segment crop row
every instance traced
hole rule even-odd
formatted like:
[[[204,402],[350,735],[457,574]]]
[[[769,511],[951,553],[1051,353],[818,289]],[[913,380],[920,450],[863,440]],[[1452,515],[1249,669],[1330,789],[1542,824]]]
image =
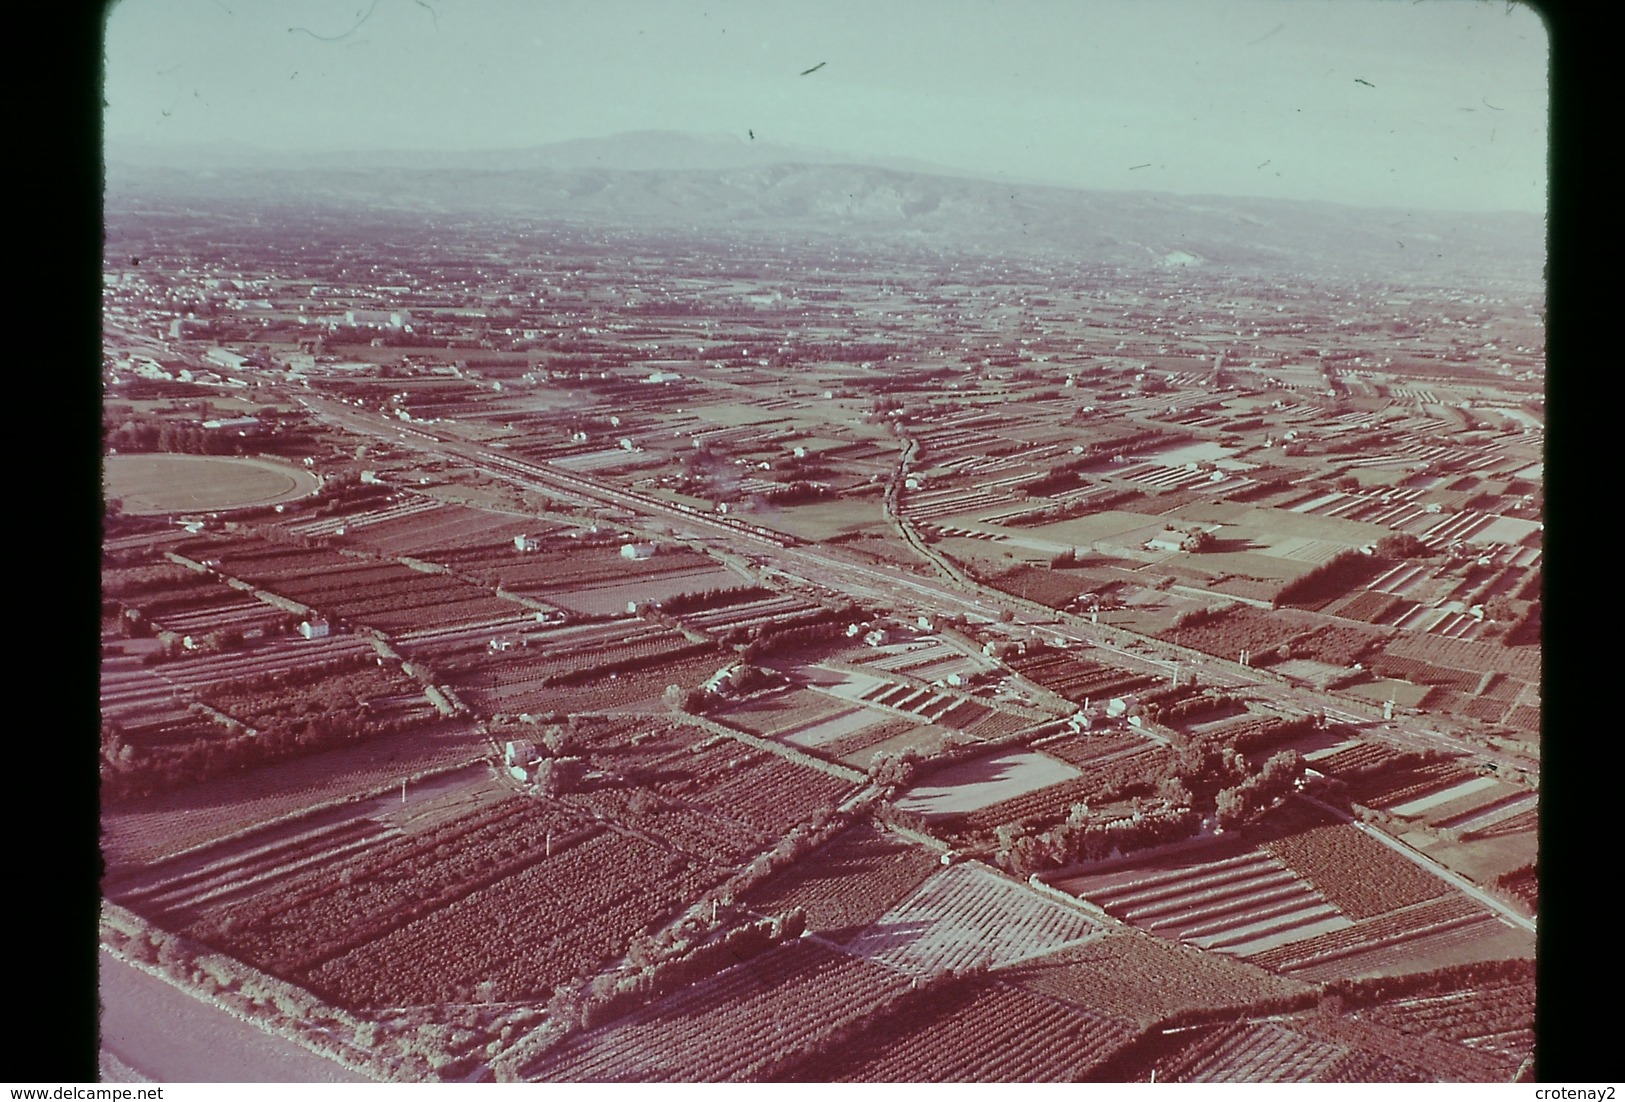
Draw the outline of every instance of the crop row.
[[[1410,801],[1470,779],[1473,775],[1448,762],[1427,762],[1401,770],[1369,775],[1360,784],[1351,789],[1351,796],[1358,802],[1372,807],[1386,808]]]
[[[1117,755],[1146,745],[1145,740],[1139,736],[1124,734],[1104,734],[1100,735],[1077,735],[1046,743],[1041,748],[1044,753],[1076,765],[1084,765]]]
[[[376,699],[398,696],[422,697],[422,686],[396,669],[365,664],[358,669],[337,672],[317,679],[259,687],[243,680],[215,682],[199,690],[199,696],[207,703],[250,727],[264,728],[306,713],[331,717],[342,716],[364,725]]]
[[[849,950],[923,976],[985,963],[1002,965],[1098,934],[1100,926],[1080,910],[1037,893],[1030,888],[1001,877],[981,865],[965,863],[949,866],[925,882],[917,893],[893,908],[847,945]]]
[[[398,518],[368,525],[355,542],[375,547],[384,554],[416,554],[442,561],[446,552],[465,547],[505,546],[511,551],[511,534],[521,529],[536,534],[539,526],[533,521],[523,528],[511,516],[484,513],[454,504],[443,504],[433,509]]]
[[[1115,1018],[1149,1024],[1189,1011],[1275,1003],[1302,996],[1308,989],[1304,985],[1218,953],[1212,953],[1125,928],[1098,940],[1063,950],[1012,970],[1007,975],[1030,989],[1094,1009]]]
[[[1535,989],[1532,981],[1509,979],[1436,995],[1407,998],[1373,1007],[1363,1012],[1365,1018],[1407,1032],[1420,1032],[1458,1042],[1518,1033],[1533,1028],[1535,1017]]]
[[[1266,749],[1293,736],[1305,733],[1313,724],[1313,718],[1307,715],[1290,718],[1281,716],[1248,714],[1233,721],[1206,727],[1199,733],[1191,736],[1192,742],[1208,746],[1225,747],[1244,752]]]
[[[1179,625],[1161,633],[1159,637],[1178,645],[1226,658],[1234,658],[1245,650],[1261,655],[1290,636],[1296,629],[1293,623],[1283,621],[1281,615],[1246,606],[1239,606],[1196,622]]]
[[[1345,626],[1325,625],[1291,642],[1291,648],[1294,655],[1342,667],[1349,667],[1382,641],[1382,637],[1376,633]]]
[[[939,866],[934,852],[905,843],[860,824],[848,829],[821,849],[805,857],[753,889],[742,902],[765,915],[800,906],[808,915],[808,928],[839,942],[849,940],[918,888]]]
[[[576,675],[595,669],[603,669],[602,677],[634,664],[655,662],[667,656],[678,659],[685,650],[693,654],[695,645],[676,633],[662,633],[657,636],[645,636],[619,644],[611,643],[588,650],[561,655],[530,647],[494,654],[469,655],[444,671],[453,676],[456,687],[497,689],[553,678],[576,680]]]
[[[994,740],[1016,732],[1033,725],[1032,719],[991,708],[985,709],[985,714],[978,717],[962,717],[960,713],[968,712],[969,704],[939,717],[945,726],[958,726],[969,736],[982,740]],[[960,723],[961,718],[972,718],[970,723]]]
[[[449,1002],[478,993],[499,1001],[543,997],[561,983],[592,971],[622,952],[633,933],[667,918],[715,877],[644,842],[614,832],[603,833],[548,860],[521,869],[305,972],[302,977],[315,990],[351,1008]]]
[[[836,707],[827,697],[800,690],[792,690],[787,693],[776,694],[763,700],[763,706],[732,708],[723,716],[728,723],[763,737],[775,736],[782,737],[818,723],[832,716]]]
[[[610,711],[647,702],[660,696],[669,685],[694,686],[716,671],[718,661],[714,655],[702,655],[655,667],[610,674],[589,684],[543,686],[538,683],[520,683],[506,690],[471,690],[466,701],[476,709],[511,713],[530,712],[564,713]]]
[[[1326,611],[1344,618],[1375,624],[1388,622],[1388,618],[1401,603],[1401,599],[1386,593],[1374,591],[1365,591],[1344,599],[1329,606]]]
[[[1081,776],[966,813],[962,816],[944,817],[941,825],[969,834],[988,831],[1008,823],[1041,824],[1054,822],[1066,816],[1073,804],[1115,798],[1149,786],[1169,751],[1163,746],[1147,746],[1143,751],[1104,762],[1084,763]]]
[[[1449,777],[1460,780],[1468,776],[1448,762],[1427,760],[1416,754],[1395,750],[1387,757],[1367,762],[1355,770],[1344,770],[1335,774],[1348,785],[1349,794],[1359,802],[1373,807],[1397,801],[1388,799],[1390,793]]]
[[[1387,912],[1343,928],[1261,952],[1251,958],[1257,965],[1288,972],[1298,971],[1369,948],[1406,941],[1435,928],[1488,917],[1481,908],[1461,897],[1453,896]]]
[[[1162,1069],[1162,1078],[1170,1082],[1253,1083],[1311,1082],[1332,1068],[1345,1049],[1305,1035],[1279,1022],[1239,1022],[1225,1027],[1192,1046]]]
[[[552,1081],[602,1081],[717,1082],[771,1078],[795,1052],[819,1048],[819,1039],[868,1013],[907,987],[907,977],[864,960],[851,957],[811,939],[799,939],[657,1002],[547,1054],[521,1072],[526,1079]]]
[[[1380,653],[1371,657],[1367,664],[1375,676],[1407,681],[1415,684],[1430,685],[1454,689],[1461,692],[1471,692],[1477,685],[1481,677],[1479,672],[1436,665],[1418,658],[1398,657],[1388,653]]]
[[[1363,919],[1444,895],[1446,890],[1441,881],[1380,842],[1368,837],[1352,825],[1330,823],[1311,827],[1267,842],[1266,847],[1286,864],[1311,881],[1341,912],[1353,919]]]
[[[146,598],[162,598],[174,593],[179,593],[209,586],[211,581],[206,576],[177,563],[155,558],[151,562],[127,566],[104,566],[101,575],[101,595],[103,600],[120,600],[140,606]]]
[[[568,802],[642,833],[656,835],[673,847],[704,862],[726,868],[734,866],[765,843],[764,837],[753,829],[701,808],[687,806],[653,797],[647,789],[596,787],[564,797]]]
[[[551,843],[554,857],[582,837],[583,816],[546,810],[531,802],[514,800],[442,825],[437,829],[366,849],[346,862],[330,862],[306,876],[213,911],[192,932],[282,976],[303,970],[373,940],[466,894],[476,886],[494,881],[544,859]]]
[[[817,747],[814,752],[830,760],[840,761],[917,728],[918,723],[898,719],[869,725],[850,734]]]
[[[837,798],[852,787],[849,781],[768,755],[711,783],[692,799],[720,814],[748,825],[771,836],[779,835],[821,808],[833,805]]]
[[[832,1050],[791,1070],[785,1077],[793,1081],[834,1082],[890,1082],[1021,1083],[1077,1081],[1136,1035],[1133,1026],[1001,982],[965,984],[920,1011],[912,1007],[885,1017],[863,1032],[855,1043]]]
[[[1363,1015],[1353,1016],[1319,1015],[1299,1020],[1303,1031],[1350,1050],[1352,1054],[1335,1064],[1324,1077],[1326,1081],[1357,1082],[1446,1082],[1477,1083],[1510,1081],[1519,1062],[1500,1053],[1479,1050],[1421,1034],[1407,1033],[1365,1019]]]
[[[222,561],[224,573],[252,580],[279,580],[285,577],[298,577],[335,569],[354,568],[358,561],[332,550],[275,544],[262,539],[236,537],[229,539],[206,537],[179,546],[177,550],[188,557],[199,560],[216,557]]]
[[[1539,682],[1541,674],[1541,656],[1539,647],[1508,647],[1489,642],[1456,640],[1429,634],[1404,634],[1390,642],[1386,649],[1392,657],[1415,659],[1455,669],[1476,671],[1493,670],[1506,673],[1525,681]]]
[[[1024,677],[1070,700],[1080,701],[1087,697],[1104,697],[1134,690],[1154,683],[1156,678],[1147,674],[1084,662],[1054,652],[1040,652],[1008,659],[1006,664]]]
[[[1360,742],[1315,761],[1313,767],[1323,774],[1346,780],[1390,768],[1409,756],[1387,744],[1375,742]]]

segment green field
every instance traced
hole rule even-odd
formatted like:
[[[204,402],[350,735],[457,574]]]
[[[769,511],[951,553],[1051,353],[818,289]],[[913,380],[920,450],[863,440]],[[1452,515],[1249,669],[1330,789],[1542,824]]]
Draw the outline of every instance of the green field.
[[[315,491],[320,483],[310,472],[269,460],[159,453],[108,456],[104,465],[104,487],[107,498],[122,500],[123,512],[134,515],[158,515],[180,512],[216,511],[267,505],[299,499]]]

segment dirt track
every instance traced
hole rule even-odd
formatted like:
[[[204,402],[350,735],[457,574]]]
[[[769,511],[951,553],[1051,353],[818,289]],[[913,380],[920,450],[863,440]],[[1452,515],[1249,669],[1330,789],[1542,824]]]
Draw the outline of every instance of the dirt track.
[[[101,1047],[138,1074],[156,1082],[366,1082],[370,1080],[285,1039],[235,1017],[215,1005],[197,999],[159,979],[121,961],[105,951],[100,955]]]

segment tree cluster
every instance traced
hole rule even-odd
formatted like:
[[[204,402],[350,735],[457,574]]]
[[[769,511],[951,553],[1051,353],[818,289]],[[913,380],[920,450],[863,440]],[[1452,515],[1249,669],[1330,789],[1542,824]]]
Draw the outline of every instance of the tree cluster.
[[[1377,540],[1374,546],[1375,553],[1385,559],[1398,560],[1432,557],[1433,552],[1423,541],[1413,534],[1400,532],[1384,536]]]
[[[1303,777],[1304,767],[1300,754],[1286,749],[1270,757],[1261,771],[1234,786],[1220,790],[1215,801],[1216,824],[1223,829],[1233,829],[1255,823],[1269,809],[1293,791],[1295,785]]]
[[[659,611],[674,614],[707,610],[711,608],[761,599],[772,595],[772,591],[760,586],[751,585],[740,587],[721,587],[678,594],[663,600],[657,606]]]
[[[1064,822],[1040,834],[1031,834],[1018,825],[1002,826],[995,831],[995,863],[1024,878],[1044,869],[1094,860],[1170,843],[1192,836],[1200,827],[1203,815],[1188,807],[1167,806],[1106,822],[1090,820],[1086,805],[1076,805],[1073,814]]]
[[[1276,592],[1272,600],[1272,607],[1279,608],[1285,605],[1311,603],[1321,598],[1342,592],[1371,570],[1371,558],[1356,549],[1347,549],[1289,582]]]
[[[765,628],[743,649],[740,656],[749,662],[755,662],[766,656],[844,637],[846,621],[864,618],[862,612],[853,606],[845,610],[827,610],[817,621],[783,629]]]

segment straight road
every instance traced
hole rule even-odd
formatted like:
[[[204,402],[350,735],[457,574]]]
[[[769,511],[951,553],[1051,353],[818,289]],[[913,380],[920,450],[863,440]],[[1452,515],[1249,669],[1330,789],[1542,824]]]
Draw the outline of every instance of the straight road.
[[[216,1004],[199,999],[156,976],[127,963],[104,949],[100,955],[101,1048],[144,1078],[156,1082],[311,1082],[334,1083],[373,1082],[370,1078],[234,1015]]]

